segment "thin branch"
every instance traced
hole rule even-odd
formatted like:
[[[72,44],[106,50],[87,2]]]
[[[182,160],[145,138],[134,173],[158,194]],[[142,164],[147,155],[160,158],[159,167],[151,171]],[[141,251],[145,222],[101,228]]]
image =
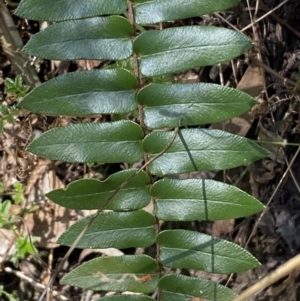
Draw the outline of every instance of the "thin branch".
[[[297,83],[289,79],[284,77],[272,69],[268,66],[263,63],[259,60],[257,59],[252,55],[250,55],[250,59],[254,62],[256,63],[268,73],[276,77],[281,80],[283,84],[289,88],[290,87],[295,87],[296,84]]]
[[[137,30],[137,26],[135,20],[133,7],[133,3],[132,2],[128,0],[127,2],[128,4],[128,18],[133,28],[133,33],[134,31],[133,38],[137,37],[136,36]],[[143,85],[143,83],[139,68],[139,63],[137,54],[134,51],[133,56],[133,68],[134,74],[138,80],[139,86],[140,89]],[[139,120],[140,124],[144,131],[145,133],[146,131],[146,126],[144,122],[144,113],[143,106],[139,104],[138,103]]]
[[[0,0],[0,43],[2,47],[4,53],[7,57],[11,64],[13,68],[18,74],[22,75],[24,82],[29,85],[33,88],[39,85],[40,81],[35,70],[29,63],[28,56],[20,51],[23,46],[23,42],[15,25],[8,9],[5,4],[4,0]]]
[[[259,22],[263,19],[267,17],[267,16],[271,14],[276,10],[289,1],[290,0],[284,0],[284,1],[274,8],[259,18],[252,22],[241,30],[241,32],[242,32],[253,26],[255,24]]]
[[[29,283],[35,287],[42,290],[46,289],[49,290],[49,288],[46,288],[45,285],[42,284],[37,282],[31,278],[30,278],[23,273],[19,271],[16,271],[12,269],[9,267],[5,267],[4,270],[7,273],[13,274],[19,278]],[[70,300],[70,299],[62,295],[58,292],[56,291],[52,291],[53,295],[59,298],[60,300],[65,301]]]
[[[255,224],[251,233],[245,245],[245,249],[247,247],[251,240],[257,228],[263,217],[267,211],[274,197],[287,175],[290,169],[290,166],[292,166],[298,155],[300,151],[300,147],[298,147],[298,148],[292,159],[283,175],[282,176],[274,191],[273,192],[266,205],[266,209],[262,212],[259,218]]]
[[[255,284],[246,290],[240,295],[232,301],[244,301],[258,293],[260,291],[268,287],[277,281],[293,272],[294,270],[299,269],[300,265],[300,255],[297,255],[291,259],[284,264],[282,265],[273,272],[265,277]]]
[[[279,23],[284,26],[288,29],[295,35],[299,38],[300,38],[300,32],[298,31],[290,25],[284,20],[279,17],[272,11],[271,15],[273,19],[274,19]],[[270,11],[270,8],[261,1],[259,2],[259,6],[263,11],[268,12]]]
[[[95,214],[90,220],[81,232],[73,243],[68,251],[62,259],[53,273],[48,283],[38,301],[42,301],[45,295],[52,285],[59,272],[73,251],[77,246],[84,235],[88,229],[90,227],[100,214],[118,192],[128,184],[128,182],[132,180],[137,174],[143,170],[148,166],[155,160],[166,152],[170,148],[177,136],[179,131],[179,126],[174,131],[172,138],[164,149],[148,161],[139,169],[137,170],[131,175],[113,192],[111,194],[106,200],[103,205],[99,208]]]

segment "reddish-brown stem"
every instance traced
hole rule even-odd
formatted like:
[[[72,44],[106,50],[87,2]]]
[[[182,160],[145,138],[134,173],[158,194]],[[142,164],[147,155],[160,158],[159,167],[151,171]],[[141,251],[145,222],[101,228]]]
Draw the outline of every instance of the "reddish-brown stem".
[[[143,84],[141,74],[140,76],[139,65],[138,56],[135,52],[133,55],[133,64],[134,74],[138,80],[139,86],[139,88],[141,88]],[[130,23],[132,24],[134,32],[133,34],[133,38],[135,38],[137,33],[137,30],[135,20],[133,7],[133,3],[130,1],[128,1],[128,18]],[[146,127],[144,121],[143,108],[141,105],[138,105],[139,119],[140,124],[144,131],[145,133]]]
[[[138,54],[134,52],[133,57],[133,63],[134,75],[137,77],[139,85],[139,90],[144,84],[144,82],[142,77],[140,73],[139,66]],[[137,34],[137,28],[136,26],[134,13],[133,4],[131,1],[128,1],[128,18],[133,27],[134,31],[133,39],[134,38],[135,38]],[[143,129],[145,134],[147,133],[147,129],[145,124],[144,121],[144,113],[143,106],[138,104],[139,118],[140,125]],[[156,244],[156,262],[158,263],[159,267],[159,277],[161,278],[163,274],[163,267],[160,262],[160,248],[158,244]],[[146,166],[146,171],[148,174],[151,180],[153,183],[153,179],[149,170],[149,166],[150,162],[147,154],[145,154],[144,158]],[[160,231],[160,227],[159,220],[156,216],[156,229],[157,235]],[[160,291],[158,288],[157,299],[158,300],[160,300]],[[153,207],[155,207],[155,200],[153,197],[151,201],[153,205]]]

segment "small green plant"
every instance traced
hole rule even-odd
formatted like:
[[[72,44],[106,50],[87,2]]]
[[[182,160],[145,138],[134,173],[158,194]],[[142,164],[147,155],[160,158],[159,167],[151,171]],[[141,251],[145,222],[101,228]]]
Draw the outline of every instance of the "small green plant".
[[[4,286],[2,285],[0,285],[0,297],[6,297],[5,301],[6,300],[11,301],[20,301],[20,300],[15,292],[11,293],[9,293],[4,290]]]
[[[4,91],[7,95],[7,97],[13,98],[13,102],[16,102],[16,104],[9,106],[2,104],[0,104],[0,133],[2,132],[5,121],[6,122],[13,124],[15,121],[15,117],[16,117],[20,114],[20,110],[18,109],[16,105],[22,97],[24,97],[29,90],[29,86],[23,84],[22,77],[18,74],[15,79],[7,78],[4,81],[5,88]]]
[[[97,208],[97,213],[81,219],[68,229],[59,239],[58,243],[75,248],[124,248],[156,246],[156,257],[152,258],[146,255],[132,255],[100,257],[84,263],[63,277],[61,283],[92,290],[141,293],[137,295],[118,295],[101,298],[105,301],[154,301],[148,295],[157,290],[156,300],[162,301],[196,299],[231,301],[236,295],[232,290],[208,280],[176,274],[165,275],[165,268],[175,269],[194,269],[214,273],[231,273],[248,270],[259,266],[257,259],[237,244],[196,231],[177,229],[161,231],[160,221],[212,221],[220,219],[238,218],[259,212],[264,207],[258,200],[235,187],[210,179],[171,179],[167,176],[205,170],[222,170],[250,163],[266,156],[268,152],[252,141],[223,131],[206,129],[200,126],[229,119],[249,110],[256,100],[240,91],[226,87],[202,82],[184,83],[175,80],[174,73],[202,66],[208,66],[227,61],[247,51],[254,44],[245,35],[225,28],[212,26],[182,26],[176,20],[189,18],[225,9],[237,4],[240,0],[154,0],[150,1],[140,0],[131,1],[123,0],[65,0],[40,1],[32,0],[22,0],[15,13],[21,17],[37,20],[46,20],[55,23],[32,37],[23,50],[28,54],[48,59],[62,60],[91,59],[106,60],[109,68],[65,74],[44,83],[26,95],[18,106],[36,113],[54,116],[62,115],[83,117],[108,116],[106,122],[74,124],[49,130],[31,143],[26,150],[40,156],[55,160],[86,163],[96,162],[133,164],[145,160],[141,169],[130,168],[111,175],[104,181],[93,179],[81,179],[69,184],[67,188],[54,190],[47,194],[52,201],[67,208],[92,210]],[[155,210],[150,213],[143,210],[151,201]],[[159,29],[156,23],[166,24],[168,28]]]
[[[13,264],[17,266],[19,261],[23,259],[27,256],[37,253],[37,251],[33,244],[38,239],[35,237],[23,236],[18,230],[17,223],[22,222],[22,216],[27,210],[22,210],[22,208],[18,214],[11,214],[10,211],[12,204],[12,200],[3,200],[0,197],[0,228],[2,228],[11,231],[15,237],[15,241],[13,246],[14,250],[9,259]],[[21,183],[16,182],[14,185],[14,190],[12,194],[12,199],[15,204],[19,204],[24,200],[23,187]],[[4,190],[3,183],[0,194],[3,194]]]
[[[25,96],[27,92],[28,92],[30,87],[27,85],[23,84],[23,81],[21,76],[19,75],[17,75],[15,79],[16,80],[14,80],[10,78],[6,78],[4,81],[5,88],[4,92],[7,94],[11,94],[14,95],[16,100],[18,100]]]
[[[13,184],[14,190],[14,194],[12,196],[13,201],[17,204],[19,204],[23,202],[24,200],[24,188],[22,184],[19,182],[17,182]]]

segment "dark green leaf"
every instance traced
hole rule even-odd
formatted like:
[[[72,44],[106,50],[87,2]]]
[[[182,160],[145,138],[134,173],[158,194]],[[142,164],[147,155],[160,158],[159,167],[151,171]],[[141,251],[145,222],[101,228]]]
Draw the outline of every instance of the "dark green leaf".
[[[10,209],[11,209],[11,205],[12,205],[10,200],[1,201],[3,200],[1,198],[0,209],[0,214],[6,218],[9,213]]]
[[[226,287],[218,284],[212,281],[181,275],[176,275],[167,275],[162,277],[159,282],[159,286],[162,290],[161,297],[160,301],[179,301],[194,300],[217,301],[232,301],[237,295],[233,291]]]
[[[125,170],[109,176],[105,181],[101,181],[94,179],[83,179],[75,181],[68,185],[66,189],[57,189],[52,191],[47,194],[47,197],[56,203],[67,208],[83,210],[84,209],[89,210],[101,208],[111,196],[132,174],[136,172],[136,170]],[[147,186],[150,182],[149,176],[143,171],[141,171],[122,188],[109,202],[104,208],[117,211],[124,211],[141,209],[149,204],[151,198],[149,193],[149,189]]]
[[[255,100],[246,93],[233,89],[219,85],[203,83],[194,83],[190,84],[151,84],[142,89],[138,95],[138,102],[145,107],[145,123],[150,128],[176,127],[180,124],[183,125],[196,125],[212,123],[223,121],[239,115],[249,110],[255,104]]]
[[[160,220],[177,221],[213,220],[235,218],[239,218],[256,213],[264,209],[264,205],[250,195],[235,187],[224,183],[212,180],[190,179],[183,180],[171,179],[164,179],[155,183],[151,189],[151,193],[156,199],[156,215]]]
[[[0,104],[0,111],[1,115],[4,115],[6,117],[5,115],[9,115],[10,113],[10,112],[7,106],[2,104]]]
[[[167,267],[174,268],[182,268],[202,270],[214,273],[233,273],[250,269],[257,267],[260,265],[256,258],[244,249],[237,245],[228,241],[194,231],[182,230],[167,230],[158,234],[156,241],[162,246],[160,252],[160,259],[162,264]]]
[[[0,117],[0,134],[1,134],[3,130],[4,124],[3,118]]]
[[[253,45],[251,40],[244,35],[232,30],[211,26],[187,26],[183,27],[176,27],[165,29],[160,31],[154,30],[142,32],[134,41],[134,51],[141,55],[140,62],[141,72],[147,76],[152,76],[175,72],[202,66],[212,65],[229,60],[241,54],[247,50]]]
[[[112,247],[120,249],[135,247],[147,247],[153,244],[155,240],[155,236],[156,232],[155,227],[155,219],[153,215],[142,210],[129,212],[101,212],[92,223],[87,230],[78,244],[76,248],[87,248],[91,249],[100,248],[108,248]],[[58,243],[67,246],[71,246],[89,222],[93,216],[88,216],[81,219],[71,226],[62,234],[58,240]]]
[[[59,21],[71,19],[77,19],[86,17],[90,17],[102,15],[116,14],[120,14],[126,11],[127,7],[127,3],[126,0],[84,0],[86,1],[78,0],[53,0],[49,1],[41,0],[22,0],[19,5],[15,13],[17,16],[24,18],[43,21],[45,20],[50,21]]]
[[[183,0],[154,0],[150,1],[135,1],[138,2],[144,2],[135,6],[135,10],[136,22],[140,24],[150,24],[167,21],[181,19],[189,18],[197,16],[211,13],[216,11],[220,11],[228,8],[241,1],[239,0]]]
[[[143,295],[124,294],[123,294],[121,295],[117,295],[106,297],[101,297],[100,299],[94,300],[97,301],[155,301],[155,300],[147,296]]]
[[[102,17],[68,21],[57,23],[39,32],[32,37],[22,50],[26,53],[47,59],[54,60],[94,59],[102,59],[119,60],[128,58],[132,52],[132,44],[130,37],[133,33],[132,25],[124,18],[119,16],[111,16],[109,17]]]
[[[137,79],[129,72],[123,69],[111,69],[107,70],[97,70],[69,73],[58,77],[44,83],[36,88],[26,96],[19,104],[21,108],[26,109],[39,114],[52,115],[62,115],[85,116],[97,114],[127,113],[136,109],[137,105],[135,98],[135,90],[138,86]]]
[[[218,130],[211,130],[199,129],[186,129],[180,130],[175,140],[169,149],[161,156],[156,159],[150,166],[151,172],[156,175],[161,175],[181,173],[203,170],[217,170],[228,169],[260,159],[267,155],[268,152],[249,139]],[[155,131],[146,136],[143,142],[143,148],[145,152],[149,153],[151,158],[163,151],[172,140],[174,133],[170,131]]]
[[[15,116],[9,115],[6,116],[6,121],[11,124],[13,124],[15,120],[14,117]]]
[[[117,122],[102,123],[98,124],[94,123],[78,124],[62,127],[55,128],[43,134],[28,145],[27,150],[39,156],[46,157],[52,160],[59,160],[69,162],[83,162],[87,163],[98,162],[107,163],[130,162],[135,162],[139,160],[144,156],[141,147],[141,140],[143,136],[143,132],[140,126],[130,121],[115,121]]]
[[[126,256],[114,257],[104,257],[91,260],[72,270],[72,271],[62,278],[61,283],[79,287],[91,290],[114,291],[129,291],[143,293],[151,293],[156,289],[158,282],[158,266],[155,260],[145,255],[124,255]]]

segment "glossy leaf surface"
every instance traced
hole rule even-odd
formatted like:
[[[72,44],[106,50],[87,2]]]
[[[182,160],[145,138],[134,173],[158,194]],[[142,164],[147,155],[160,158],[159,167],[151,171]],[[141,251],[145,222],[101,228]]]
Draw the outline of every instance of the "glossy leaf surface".
[[[188,18],[211,13],[216,11],[220,11],[229,8],[239,2],[240,0],[188,0],[154,0],[150,1],[140,1],[143,2],[135,6],[135,10],[136,22],[144,25],[173,20]]]
[[[244,35],[232,30],[211,26],[183,26],[164,29],[159,31],[155,30],[146,31],[142,33],[135,39],[133,47],[135,52],[140,53],[140,68],[142,73],[146,76],[153,76],[180,71],[202,66],[212,65],[229,60],[243,53],[253,45],[251,40]]]
[[[86,17],[90,17],[102,15],[115,14],[120,14],[126,11],[127,7],[127,3],[126,0],[84,0],[86,1],[78,0],[63,0],[65,1],[57,0],[46,1],[44,0],[22,0],[19,5],[15,13],[17,15],[20,17],[29,19],[34,20],[45,21],[43,20],[52,21],[61,21],[71,19],[78,19]]]
[[[235,187],[224,183],[212,180],[190,179],[183,180],[171,179],[166,178],[155,183],[151,189],[151,194],[156,198],[155,207],[157,217],[162,220],[175,221],[215,220],[232,218],[233,219],[242,217],[256,213],[264,209],[264,205],[250,195]]]
[[[59,116],[57,115],[82,116],[86,116],[98,114],[126,113],[132,111],[138,107],[135,99],[137,84],[137,79],[129,72],[123,69],[111,69],[109,70],[96,70],[77,72],[65,74],[48,81],[39,86],[25,96],[23,100],[18,104],[21,108],[26,109],[39,114]]]
[[[59,189],[53,190],[47,194],[47,197],[54,202],[67,208],[78,210],[89,210],[101,208],[108,200],[116,190],[136,172],[135,170],[124,170],[108,177],[104,182],[96,179],[82,179],[71,183],[64,189]],[[117,211],[121,211],[136,210],[144,207],[148,205],[150,201],[150,196],[148,186],[150,182],[149,176],[143,171],[141,171],[130,180],[108,203],[104,208]]]
[[[126,19],[119,16],[112,16],[108,17],[100,17],[78,20],[74,20],[57,23],[48,27],[34,35],[22,50],[28,54],[46,59],[55,60],[93,59],[102,59],[119,60],[128,58],[132,52],[132,44],[130,37],[133,33],[133,29],[131,25]]]
[[[151,293],[156,289],[158,282],[158,266],[155,260],[145,255],[124,255],[126,256],[112,257],[102,257],[91,260],[72,270],[72,271],[62,278],[61,283],[75,286],[91,290],[114,291],[129,291],[143,293]]]
[[[233,291],[226,287],[218,284],[212,281],[181,275],[167,275],[162,277],[159,282],[159,286],[162,290],[160,301],[179,301],[194,300],[217,301],[232,301],[237,295]]]
[[[189,125],[199,125],[219,122],[239,115],[249,110],[255,104],[255,100],[247,94],[237,90],[214,84],[200,83],[195,83],[191,84],[151,84],[142,89],[138,94],[138,102],[144,106],[145,122],[149,128],[177,127],[180,123],[182,126]]]
[[[118,121],[114,122],[95,124],[97,123],[76,124],[65,127],[58,127],[48,131],[30,143],[27,150],[39,156],[48,158],[52,160],[59,160],[67,162],[84,162],[88,163],[97,162],[107,163],[130,162],[135,162],[142,158],[143,154],[141,147],[141,140],[143,136],[143,132],[140,126],[130,121]]]
[[[86,248],[90,249],[101,248],[108,248],[112,247],[120,249],[135,247],[148,247],[154,243],[156,233],[154,225],[155,225],[155,220],[154,216],[142,210],[138,211],[126,212],[101,212],[92,223],[87,230],[78,244],[76,248]],[[71,226],[62,234],[58,240],[58,243],[67,246],[71,246],[86,226],[91,220],[92,216],[88,216],[81,219]]]
[[[211,130],[199,129],[186,129],[180,130],[174,141],[168,150],[161,156],[154,160],[150,167],[152,173],[159,176],[169,174],[183,173],[202,170],[218,170],[227,169],[242,165],[262,158],[269,153],[249,139],[218,130]],[[153,157],[165,149],[172,140],[174,133],[170,131],[155,131],[146,136],[143,142],[143,149]]]
[[[167,21],[174,20],[189,18],[207,14],[217,11],[223,10],[228,8],[241,1],[239,0],[217,0],[213,1],[209,0],[155,0],[153,1],[136,1],[141,3],[137,4],[135,8],[135,14],[136,22],[143,25],[150,24]]]
[[[255,268],[261,264],[248,252],[236,244],[214,237],[194,231],[182,230],[167,230],[158,234],[156,241],[161,245],[160,258],[162,265],[172,268],[182,268],[202,270],[214,273],[233,273]]]
[[[105,297],[101,297],[100,299],[94,300],[97,301],[155,301],[155,300],[147,296],[143,295],[124,294],[123,294],[121,295],[117,295]]]

